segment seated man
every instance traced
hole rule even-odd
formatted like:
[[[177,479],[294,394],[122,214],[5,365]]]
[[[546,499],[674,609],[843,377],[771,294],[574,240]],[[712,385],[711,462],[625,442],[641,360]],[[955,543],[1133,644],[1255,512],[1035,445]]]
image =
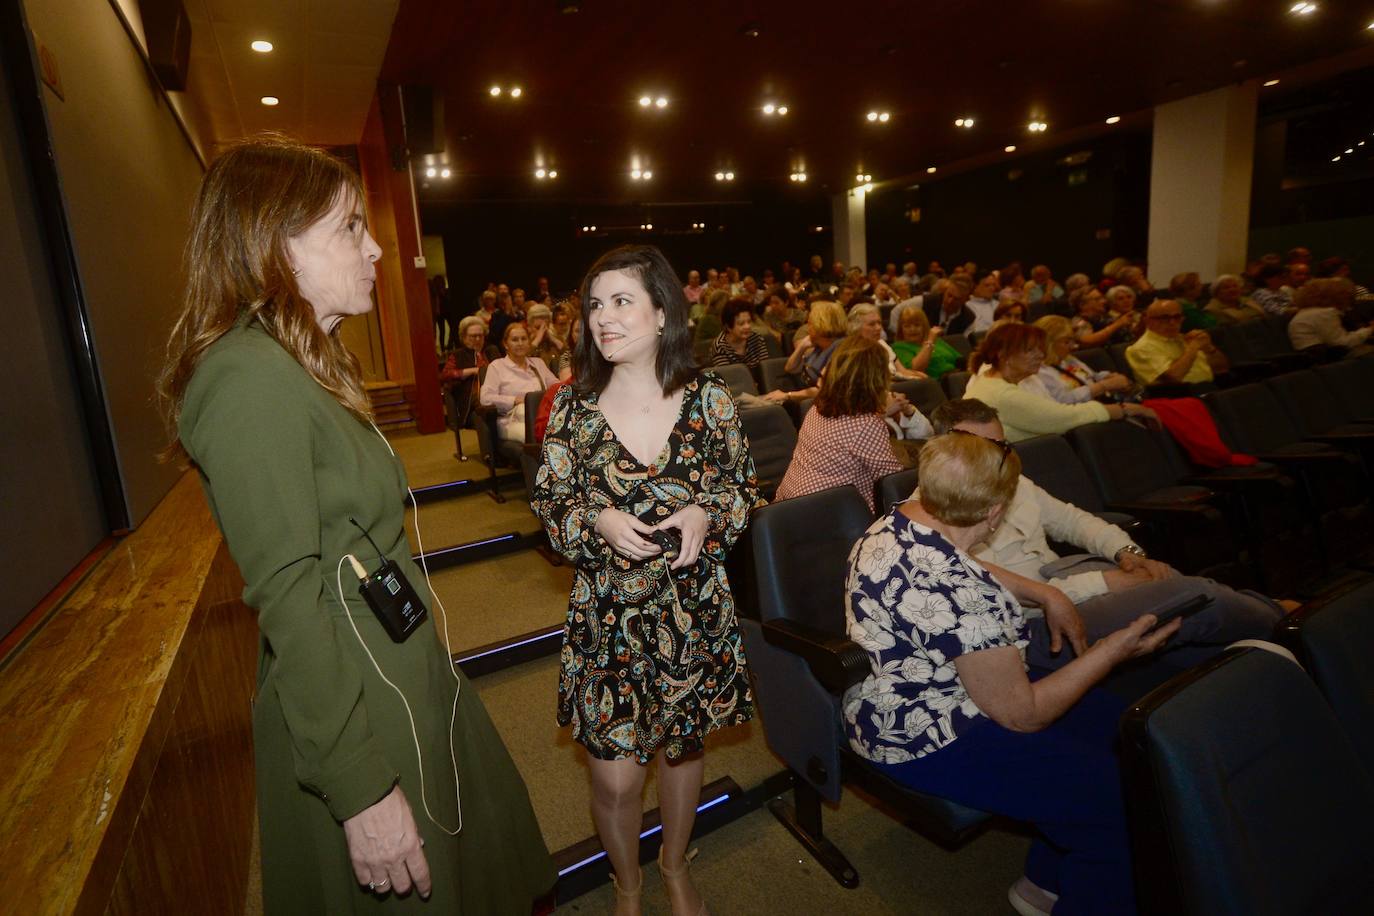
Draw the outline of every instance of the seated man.
[[[1153,302],[1145,312],[1145,331],[1137,342],[1126,349],[1126,357],[1138,382],[1143,386],[1159,383],[1177,383],[1196,384],[1213,382],[1215,374],[1229,370],[1229,362],[1213,343],[1206,331],[1199,329],[1183,334],[1181,328],[1185,313],[1177,301],[1165,299]]]
[[[1237,639],[1268,637],[1280,616],[1298,605],[1293,602],[1277,602],[1253,591],[1238,591],[1208,579],[1183,576],[1164,563],[1149,559],[1124,531],[1068,503],[1060,501],[1022,475],[999,527],[982,543],[974,545],[971,553],[995,574],[1001,568],[1061,590],[1076,607],[1082,619],[1077,630],[1089,644],[1140,617],[1200,594],[1214,599],[1209,607],[1185,619],[1178,634],[1164,648],[1158,659],[1171,667],[1186,668],[1202,661]],[[931,414],[937,436],[954,429],[1002,442],[1004,434],[996,410],[973,398],[943,402]],[[1078,648],[1073,621],[1067,624],[1051,615],[1031,622],[1027,661],[1036,666],[1055,670],[1070,661],[1075,653],[1061,650],[1061,634]],[[1086,553],[1061,558],[1048,546],[1047,536],[1084,548]]]
[[[932,295],[923,297],[923,308],[932,327],[940,327],[945,335],[966,333],[977,317],[967,305],[974,285],[971,279],[962,275],[950,278],[939,297]]]

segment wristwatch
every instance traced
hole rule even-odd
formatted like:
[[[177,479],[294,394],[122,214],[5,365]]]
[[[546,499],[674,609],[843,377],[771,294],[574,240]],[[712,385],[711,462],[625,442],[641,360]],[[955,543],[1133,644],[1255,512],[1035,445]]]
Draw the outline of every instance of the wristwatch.
[[[1140,547],[1132,543],[1125,546],[1118,550],[1114,557],[1114,562],[1120,563],[1120,557],[1122,553],[1130,553],[1142,559],[1148,559],[1147,553]]]

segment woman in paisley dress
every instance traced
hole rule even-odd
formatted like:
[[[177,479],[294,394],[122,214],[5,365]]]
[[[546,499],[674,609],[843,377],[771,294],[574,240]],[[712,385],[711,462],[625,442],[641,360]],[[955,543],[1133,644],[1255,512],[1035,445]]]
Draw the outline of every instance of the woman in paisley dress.
[[[574,382],[555,396],[531,503],[556,549],[576,566],[562,650],[557,717],[588,750],[595,824],[614,870],[618,914],[640,913],[639,836],[646,765],[659,754],[658,791],[663,827],[659,864],[675,916],[694,916],[707,910],[689,877],[686,856],[702,782],[704,737],[713,730],[750,720],[753,705],[734,605],[723,563],[759,498],[755,472],[728,388],[715,375],[696,370],[686,300],[670,264],[654,247],[626,246],[607,253],[593,265],[582,284],[582,331],[574,352]],[[681,541],[675,553],[655,541],[666,533]]]
[[[1080,651],[1077,658],[1053,673],[1029,674],[1024,660],[1028,637],[1021,602],[1045,603],[1048,613],[1063,594],[1003,569],[978,562],[967,551],[995,530],[1017,487],[1021,462],[1009,444],[956,430],[928,441],[920,456],[918,494],[879,519],[852,548],[846,592],[849,636],[869,654],[872,674],[846,694],[842,717],[852,749],[901,784],[975,808],[1032,822],[1040,834],[1028,855],[1025,874],[1009,890],[1009,901],[1019,914],[1133,913],[1135,909],[1129,845],[1117,761],[1112,745],[1123,704],[1094,686],[1119,663],[1154,651],[1179,628],[1179,619],[1158,627],[1149,613]]]

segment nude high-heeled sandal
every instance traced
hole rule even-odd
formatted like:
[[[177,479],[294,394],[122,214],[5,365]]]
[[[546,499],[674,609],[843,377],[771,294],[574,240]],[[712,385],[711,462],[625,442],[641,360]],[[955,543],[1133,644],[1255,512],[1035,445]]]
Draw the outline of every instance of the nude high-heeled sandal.
[[[661,846],[658,853],[658,863],[660,874],[664,880],[665,886],[670,882],[676,882],[688,878],[692,861],[698,853],[698,849],[692,849],[685,855],[683,865],[675,870],[671,870],[666,867],[663,858],[663,850]],[[703,900],[699,908],[692,916],[710,916],[710,912]],[[674,916],[678,915],[674,910]]]
[[[617,912],[620,911],[621,904],[633,904],[634,912],[639,912],[643,885],[643,874],[642,869],[637,869],[637,881],[635,887],[627,889],[622,887],[613,869],[611,873],[611,880],[616,894]]]

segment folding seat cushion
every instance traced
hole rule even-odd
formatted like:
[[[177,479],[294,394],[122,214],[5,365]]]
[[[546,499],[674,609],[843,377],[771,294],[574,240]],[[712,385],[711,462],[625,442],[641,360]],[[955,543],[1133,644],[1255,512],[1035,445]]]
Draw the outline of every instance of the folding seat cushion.
[[[1341,399],[1333,396],[1330,388],[1315,370],[1309,370],[1287,373],[1268,379],[1265,384],[1272,391],[1295,426],[1303,436],[1346,435],[1361,435],[1374,436],[1374,424],[1355,422],[1355,415],[1346,409]]]
[[[953,400],[962,399],[972,374],[966,371],[952,371],[944,374],[940,380],[948,399]]]
[[[1374,420],[1374,359],[1348,359],[1322,365],[1315,370],[1346,415],[1355,421]]]
[[[1367,825],[1374,816],[1374,782],[1333,711],[1300,667],[1272,650],[1235,647],[1171,680],[1136,703],[1122,720],[1123,777],[1135,855],[1137,896],[1142,913],[1279,915],[1302,913],[1354,913],[1374,911],[1374,844],[1368,841]]]
[[[787,470],[797,443],[797,429],[786,410],[779,405],[760,405],[741,409],[739,413],[740,422],[749,445],[761,491],[765,498],[771,499]]]
[[[879,513],[884,514],[890,512],[893,506],[908,499],[917,486],[918,468],[909,468],[883,476],[875,483],[875,504]]]

